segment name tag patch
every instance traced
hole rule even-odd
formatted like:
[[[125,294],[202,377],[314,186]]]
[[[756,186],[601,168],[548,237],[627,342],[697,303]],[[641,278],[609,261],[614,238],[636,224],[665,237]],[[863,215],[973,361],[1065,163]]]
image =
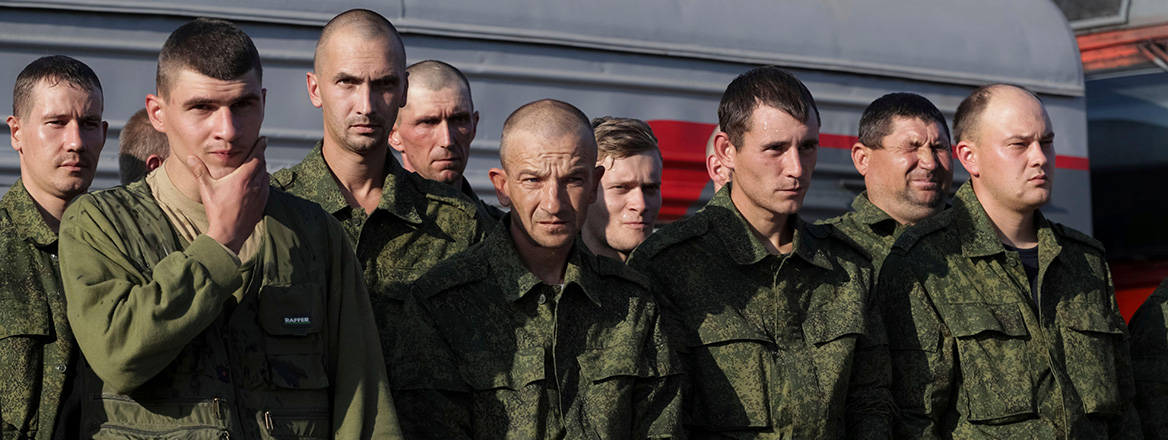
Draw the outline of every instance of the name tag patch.
[[[284,318],[284,326],[295,327],[302,327],[311,325],[311,320],[309,316],[289,316]]]

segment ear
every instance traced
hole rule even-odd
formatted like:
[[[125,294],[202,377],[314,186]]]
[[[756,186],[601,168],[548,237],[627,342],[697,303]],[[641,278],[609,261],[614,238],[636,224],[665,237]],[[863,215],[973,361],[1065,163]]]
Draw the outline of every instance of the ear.
[[[408,99],[409,77],[409,72],[405,70],[403,79],[401,93],[402,98],[399,107],[405,107],[407,103]]]
[[[861,143],[857,142],[852,146],[851,153],[851,157],[855,168],[862,176],[866,176],[869,166],[869,162],[871,151],[871,149]]]
[[[604,166],[598,164],[594,169],[592,175],[592,184],[586,188],[586,195],[585,206],[590,205],[596,201],[602,178],[606,170]]]
[[[491,168],[488,173],[491,182],[495,190],[499,202],[501,206],[508,208],[512,206],[508,191],[509,191],[506,185],[507,178],[505,170],[498,168]]]
[[[477,110],[472,112],[472,121],[470,133],[470,137],[473,142],[474,137],[477,132],[477,125],[479,121],[479,113]]]
[[[404,153],[405,148],[400,136],[399,128],[396,122],[395,123],[389,134],[388,140],[391,147],[400,153]],[[404,154],[403,159],[404,161]]]
[[[162,164],[163,160],[159,156],[155,154],[150,154],[147,158],[145,162],[147,172],[151,171],[157,168]]]
[[[14,115],[7,116],[6,122],[10,129],[10,144],[14,150],[21,154],[22,152],[21,138],[23,133],[20,130],[20,120]]]
[[[721,131],[716,134],[714,142],[714,149],[715,155],[722,166],[732,171],[735,167],[734,161],[736,154],[736,147],[731,143],[727,133]]]
[[[321,98],[319,87],[318,78],[314,72],[306,72],[306,86],[309,98],[312,105],[317,108],[321,108],[323,104],[323,100]]]
[[[165,109],[164,100],[158,96],[153,94],[148,94],[146,97],[145,108],[146,108],[148,117],[155,130],[166,134],[166,127],[164,121],[164,117]]]
[[[958,143],[953,149],[955,155],[969,174],[973,177],[980,177],[980,170],[977,159],[977,152],[974,144],[967,140]]]

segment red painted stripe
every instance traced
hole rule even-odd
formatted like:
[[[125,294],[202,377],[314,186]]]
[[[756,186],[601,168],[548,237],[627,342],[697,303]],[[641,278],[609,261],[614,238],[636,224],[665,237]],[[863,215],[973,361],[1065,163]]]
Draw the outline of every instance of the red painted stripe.
[[[1089,171],[1089,159],[1085,157],[1070,156],[1056,155],[1055,166],[1058,168],[1085,171]]]
[[[858,141],[858,137],[854,136],[832,134],[826,133],[820,133],[819,137],[820,147],[842,149],[846,149],[850,150],[854,144]]]

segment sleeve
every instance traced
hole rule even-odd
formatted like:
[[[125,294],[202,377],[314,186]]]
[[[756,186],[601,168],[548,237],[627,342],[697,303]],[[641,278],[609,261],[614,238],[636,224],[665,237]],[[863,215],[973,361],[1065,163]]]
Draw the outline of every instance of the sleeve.
[[[199,236],[183,250],[173,252],[158,261],[149,276],[138,271],[135,264],[123,251],[126,241],[141,238],[119,236],[117,230],[87,196],[73,203],[67,211],[61,224],[59,241],[61,276],[68,304],[68,317],[80,349],[96,374],[115,392],[128,393],[155,376],[170,364],[190,341],[217,319],[224,302],[242,283],[237,257],[206,235]]]
[[[875,303],[887,333],[892,379],[889,389],[896,407],[892,430],[894,438],[934,439],[943,437],[938,430],[942,420],[952,405],[956,368],[956,343],[953,338],[942,335],[940,318],[930,301],[923,285],[914,278],[912,271],[905,270],[907,262],[898,255],[892,254],[884,262],[876,287]]]
[[[682,403],[684,380],[681,363],[672,347],[669,336],[663,326],[663,317],[658,314],[652,321],[651,337],[647,338],[644,355],[655,363],[656,376],[637,380],[634,391],[634,405],[636,430],[633,438],[668,439],[685,438],[682,421]]]
[[[1106,297],[1110,299],[1110,309],[1113,317],[1124,330],[1122,341],[1115,346],[1116,370],[1121,401],[1124,402],[1122,415],[1110,424],[1109,433],[1111,439],[1140,439],[1144,437],[1141,432],[1141,418],[1136,406],[1137,395],[1130,348],[1131,338],[1126,325],[1124,325],[1122,316],[1119,312],[1109,267],[1104,263],[1107,279],[1107,293]]]
[[[846,430],[848,438],[867,439],[891,439],[891,424],[895,408],[889,389],[891,381],[891,362],[888,346],[886,332],[881,315],[876,312],[869,275],[863,313],[864,327],[857,343],[854,363],[852,368],[846,405]],[[870,274],[870,269],[864,269]]]
[[[362,275],[361,267],[340,225],[333,219],[327,218],[333,250],[328,292],[329,334],[329,371],[334,372],[333,419],[334,439],[401,439],[402,435],[387,378],[377,329],[370,301]]]
[[[439,334],[435,325],[414,291],[407,297],[402,318],[401,335],[395,343],[395,352],[390,367],[404,434],[411,439],[473,439],[470,390],[457,372],[455,357]]]
[[[1129,327],[1131,338],[1130,350],[1132,358],[1136,396],[1136,403],[1145,438],[1168,438],[1168,282],[1161,284],[1132,317]]]

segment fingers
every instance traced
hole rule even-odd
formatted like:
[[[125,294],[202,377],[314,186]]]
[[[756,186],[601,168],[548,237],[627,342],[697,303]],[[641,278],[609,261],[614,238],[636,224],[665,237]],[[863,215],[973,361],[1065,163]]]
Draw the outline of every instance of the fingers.
[[[196,179],[197,180],[203,183],[209,183],[211,179],[210,177],[210,173],[204,162],[197,157],[192,155],[189,155],[186,160],[187,165]]]

